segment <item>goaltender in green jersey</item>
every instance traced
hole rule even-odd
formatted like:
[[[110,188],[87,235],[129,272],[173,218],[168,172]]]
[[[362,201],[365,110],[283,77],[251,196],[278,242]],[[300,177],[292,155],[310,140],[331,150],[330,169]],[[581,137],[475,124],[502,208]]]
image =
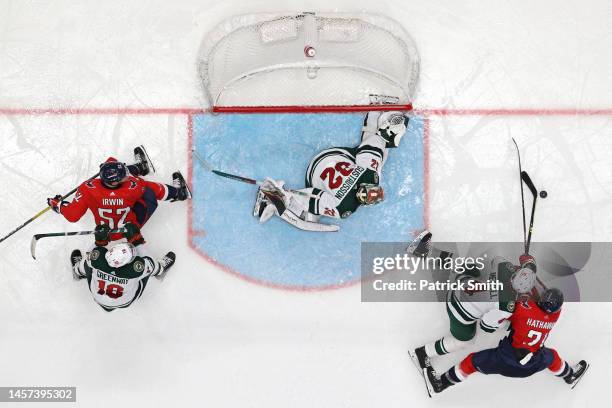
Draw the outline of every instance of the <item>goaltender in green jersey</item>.
[[[109,242],[109,235],[110,229],[106,224],[98,225],[95,230],[96,246],[83,257],[79,249],[73,250],[70,258],[74,280],[86,279],[94,301],[105,310],[109,312],[119,308],[127,308],[142,295],[149,278],[153,276],[162,280],[174,263],[176,258],[174,252],[169,252],[161,259],[155,260],[148,256],[140,255],[137,247],[145,242],[137,226],[128,222],[124,227],[124,240]]]
[[[305,181],[306,187],[299,190],[292,190],[284,187],[284,182],[268,178],[262,182],[258,191],[253,212],[254,216],[259,218],[259,223],[264,223],[276,215],[291,225],[303,230],[326,232],[338,231],[339,225],[320,223],[319,219],[323,216],[336,219],[347,218],[362,206],[369,206],[381,203],[384,199],[384,191],[380,183],[383,167],[387,159],[389,149],[398,147],[402,138],[407,130],[409,119],[403,112],[397,111],[380,112],[372,111],[365,115],[360,144],[356,147],[335,147],[321,151],[311,160],[306,173]]]

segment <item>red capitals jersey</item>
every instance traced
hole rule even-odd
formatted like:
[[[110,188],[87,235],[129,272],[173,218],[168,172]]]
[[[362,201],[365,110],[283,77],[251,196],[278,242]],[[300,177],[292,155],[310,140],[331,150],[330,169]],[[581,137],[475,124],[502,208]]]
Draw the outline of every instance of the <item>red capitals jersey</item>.
[[[148,187],[152,190],[157,200],[165,199],[169,191],[164,184],[147,181],[130,175],[118,189],[110,189],[104,186],[99,178],[84,182],[79,187],[72,202],[61,208],[61,213],[69,222],[76,222],[90,209],[95,219],[96,225],[105,224],[112,228],[117,228],[122,226],[126,223],[130,222],[142,227],[137,221],[133,208],[136,203],[143,200],[143,195]]]
[[[513,347],[527,349],[534,353],[543,345],[552,329],[560,316],[561,310],[551,314],[548,314],[538,307],[534,301],[517,303],[515,307],[515,311],[509,319],[512,328],[511,337]]]

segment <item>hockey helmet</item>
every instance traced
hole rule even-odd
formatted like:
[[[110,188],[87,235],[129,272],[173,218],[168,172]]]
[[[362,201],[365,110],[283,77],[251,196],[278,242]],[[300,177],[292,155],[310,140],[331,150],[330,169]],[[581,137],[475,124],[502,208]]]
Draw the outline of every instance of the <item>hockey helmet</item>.
[[[544,311],[549,314],[554,313],[560,310],[563,304],[564,300],[564,296],[562,292],[557,288],[548,288],[544,293],[540,295],[539,299],[537,302],[538,307]]]
[[[359,202],[364,205],[374,205],[379,203],[384,200],[384,191],[382,187],[376,184],[364,183],[360,184],[357,190],[356,195]]]
[[[105,258],[108,264],[113,268],[120,268],[132,262],[136,256],[136,251],[135,247],[131,244],[126,242],[116,244],[107,251]]]
[[[512,288],[518,293],[523,294],[527,293],[531,291],[535,284],[536,278],[534,271],[530,268],[520,268],[513,274],[510,280]]]
[[[381,114],[379,117],[377,122],[379,135],[387,142],[387,147],[398,147],[402,137],[406,132],[409,118],[400,111],[389,111]]]
[[[100,165],[100,178],[104,186],[108,188],[113,189],[118,188],[127,177],[128,172],[125,164],[117,161],[108,161]]]

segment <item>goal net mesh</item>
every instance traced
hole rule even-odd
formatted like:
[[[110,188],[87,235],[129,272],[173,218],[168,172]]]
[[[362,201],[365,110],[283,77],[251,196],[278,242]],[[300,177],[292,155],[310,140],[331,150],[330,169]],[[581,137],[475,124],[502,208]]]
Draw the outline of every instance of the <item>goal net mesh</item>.
[[[206,36],[201,46],[198,63],[200,79],[208,102],[213,109],[283,107],[343,106],[410,105],[415,90],[419,72],[419,56],[413,40],[397,22],[381,15],[330,13],[303,13],[299,14],[256,14],[236,16],[221,23]]]

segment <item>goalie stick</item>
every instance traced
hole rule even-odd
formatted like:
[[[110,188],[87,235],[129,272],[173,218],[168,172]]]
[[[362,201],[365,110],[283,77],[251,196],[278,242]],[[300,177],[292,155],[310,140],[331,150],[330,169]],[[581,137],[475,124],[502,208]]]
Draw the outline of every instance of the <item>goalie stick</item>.
[[[75,231],[73,232],[46,233],[33,235],[31,242],[30,249],[32,258],[36,260],[35,252],[37,243],[39,239],[43,238],[52,237],[69,236],[86,235],[90,235],[95,233],[95,231]],[[115,229],[109,231],[109,233],[122,233],[127,231],[123,228]]]
[[[253,185],[260,185],[263,183],[257,180],[233,174],[221,171],[213,168],[212,165],[202,158],[197,152],[194,147],[191,152],[201,164],[205,168],[209,171],[221,177],[222,177]],[[313,198],[318,198],[317,196],[302,191],[290,189],[285,190],[302,196]]]
[[[301,230],[317,232],[335,232],[339,230],[339,225],[320,223],[303,220],[289,211],[285,211],[278,216],[290,224]],[[260,185],[263,183],[257,180],[224,172],[213,168],[212,165],[201,157],[193,147],[192,153],[205,169],[215,174],[222,177],[254,185]],[[287,191],[310,198],[318,198],[318,196],[297,190],[287,189]]]

